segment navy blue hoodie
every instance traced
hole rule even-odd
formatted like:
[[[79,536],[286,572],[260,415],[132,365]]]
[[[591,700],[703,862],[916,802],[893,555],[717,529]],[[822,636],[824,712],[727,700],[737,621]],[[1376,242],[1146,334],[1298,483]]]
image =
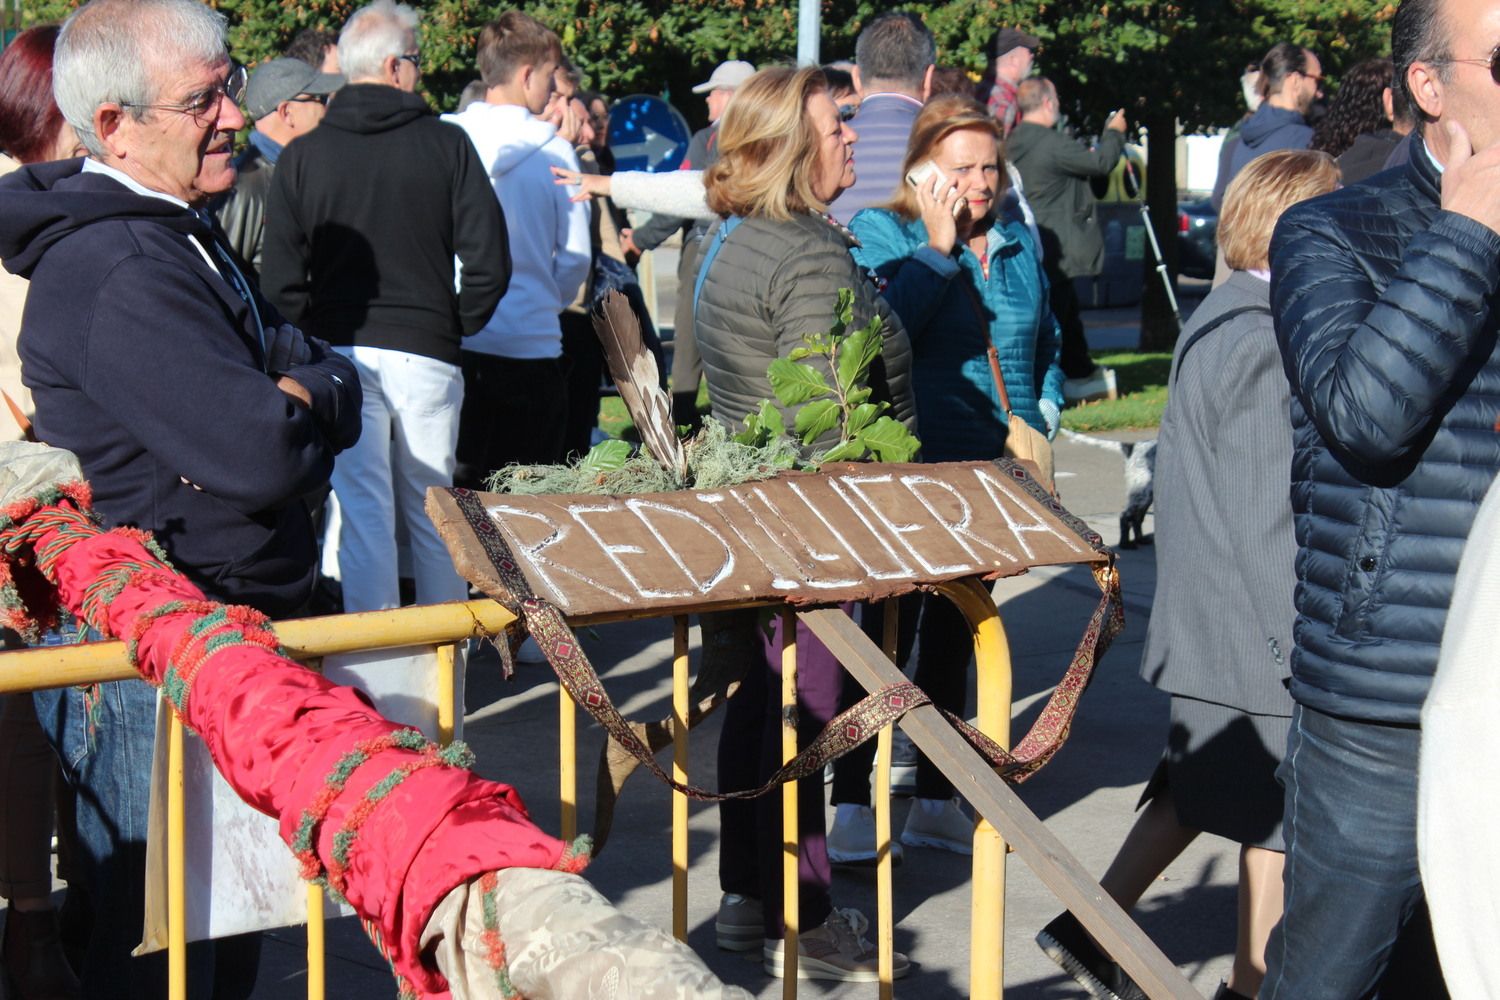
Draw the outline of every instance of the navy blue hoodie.
[[[1224,193],[1235,175],[1250,161],[1263,154],[1284,149],[1307,149],[1311,143],[1313,131],[1303,115],[1296,111],[1274,107],[1264,102],[1251,117],[1245,121],[1236,138],[1227,141],[1235,144],[1230,152],[1227,166],[1216,179],[1213,200],[1216,207],[1221,207]]]
[[[311,363],[285,369],[314,399],[310,410],[293,401],[268,373],[253,309],[199,252],[217,238],[197,214],[161,199],[135,194],[105,174],[81,172],[81,159],[26,167],[0,180],[0,256],[7,270],[30,280],[19,343],[24,381],[34,394],[38,439],[76,453],[93,490],[97,510],[109,526],[125,524],[152,530],[178,568],[214,599],[251,605],[275,617],[294,613],[305,603],[315,578],[317,548],[304,498],[327,484],[335,452],[358,439],[360,391],[353,364],[314,341]],[[255,304],[268,331],[283,321],[256,293]]]

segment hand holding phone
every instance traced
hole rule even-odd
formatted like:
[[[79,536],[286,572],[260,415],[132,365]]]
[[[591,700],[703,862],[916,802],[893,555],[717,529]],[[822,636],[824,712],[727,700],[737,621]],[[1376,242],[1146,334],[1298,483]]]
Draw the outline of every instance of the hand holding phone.
[[[928,160],[907,173],[906,182],[919,191],[926,183],[928,192],[941,201],[954,187],[934,161]],[[952,206],[952,213],[955,219],[961,213],[964,202],[960,199],[955,199]]]

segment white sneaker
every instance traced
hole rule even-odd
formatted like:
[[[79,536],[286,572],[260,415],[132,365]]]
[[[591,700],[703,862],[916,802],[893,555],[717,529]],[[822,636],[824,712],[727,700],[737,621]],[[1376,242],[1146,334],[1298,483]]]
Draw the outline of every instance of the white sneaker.
[[[830,862],[837,865],[866,866],[875,864],[877,860],[876,839],[873,811],[869,806],[858,806],[851,808],[839,806],[832,826],[827,835],[827,851]],[[892,864],[899,865],[904,857],[900,843],[893,839],[890,845]]]
[[[798,936],[798,978],[850,982],[876,982],[879,978],[878,953],[874,945],[863,936],[869,925],[868,919],[856,909],[835,909],[823,925]],[[783,941],[767,939],[763,947],[763,969],[771,976],[781,978],[785,975]],[[893,956],[893,978],[903,978],[910,970],[910,961],[903,953],[895,952]]]
[[[975,822],[960,808],[959,801],[955,798],[946,801],[938,812],[930,813],[923,807],[923,803],[930,800],[917,799],[913,801],[901,839],[902,843],[909,846],[941,849],[964,855],[971,855]]]
[[[1084,377],[1064,380],[1063,389],[1064,397],[1067,402],[1083,402],[1104,399],[1118,399],[1116,372],[1112,369],[1097,366],[1092,373]]]

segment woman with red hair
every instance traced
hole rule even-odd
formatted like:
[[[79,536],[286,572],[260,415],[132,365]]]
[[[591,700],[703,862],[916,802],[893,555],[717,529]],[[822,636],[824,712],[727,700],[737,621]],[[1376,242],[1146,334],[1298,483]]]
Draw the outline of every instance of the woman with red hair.
[[[39,727],[30,694],[0,696],[0,885],[0,892],[9,902],[0,958],[11,999],[80,997],[80,986],[62,951],[51,901],[50,853],[56,760]],[[52,97],[53,49],[59,30],[55,25],[24,30],[0,55],[0,176],[20,165],[81,155],[83,151]],[[16,344],[27,287],[25,279],[0,271],[0,387],[10,404],[0,410],[0,439],[17,440],[24,434],[11,414],[31,411],[30,396],[22,384]]]

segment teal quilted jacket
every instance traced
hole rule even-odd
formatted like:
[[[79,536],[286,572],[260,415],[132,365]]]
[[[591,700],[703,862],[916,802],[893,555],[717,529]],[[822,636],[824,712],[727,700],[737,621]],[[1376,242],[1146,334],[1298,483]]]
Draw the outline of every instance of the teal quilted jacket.
[[[1060,335],[1048,303],[1048,288],[1032,238],[1020,221],[997,221],[988,234],[989,278],[985,280],[978,257],[965,246],[944,257],[928,246],[925,225],[919,220],[908,222],[887,209],[868,209],[855,214],[850,227],[863,245],[851,251],[859,263],[875,272],[885,285],[882,295],[902,321],[912,344],[912,379],[925,461],[987,460],[1002,455],[1007,425],[997,400],[986,350],[993,341],[1014,412],[1039,431],[1047,431],[1037,400],[1047,398],[1061,406],[1063,375],[1059,366]]]

